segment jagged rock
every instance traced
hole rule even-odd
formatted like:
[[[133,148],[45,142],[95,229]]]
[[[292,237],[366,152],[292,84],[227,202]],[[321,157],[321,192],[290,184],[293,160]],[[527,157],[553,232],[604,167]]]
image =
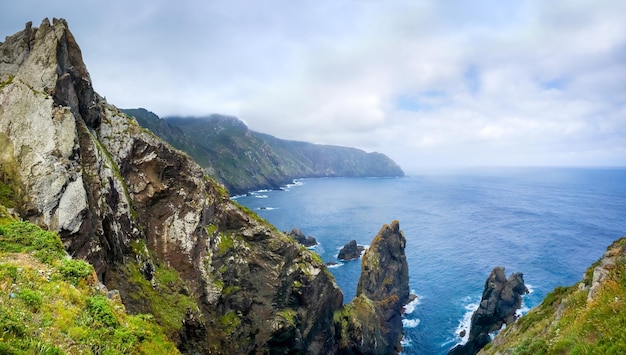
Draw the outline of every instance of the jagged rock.
[[[356,240],[352,240],[344,245],[340,250],[338,254],[337,258],[341,260],[347,261],[360,258],[362,253],[365,249],[363,246],[357,245]]]
[[[38,29],[31,26],[0,43],[0,147],[5,147],[0,155],[2,177],[14,182],[18,201],[16,209],[20,216],[48,229],[58,231],[69,253],[92,263],[100,280],[109,290],[117,290],[130,313],[154,313],[172,310],[166,317],[157,318],[182,350],[191,353],[231,353],[272,352],[329,353],[335,349],[333,314],[342,307],[343,295],[321,261],[263,221],[247,213],[231,201],[223,188],[205,175],[204,170],[187,156],[140,127],[136,121],[106,102],[94,91],[79,48],[65,21],[45,19]]]
[[[500,329],[503,324],[512,324],[516,318],[515,313],[521,306],[523,295],[529,292],[525,285],[522,273],[512,273],[507,281],[504,267],[497,267],[492,270],[485,284],[479,308],[472,314],[469,336],[467,343],[453,348],[448,354],[475,354],[487,344],[491,341],[489,333]]]
[[[310,236],[306,236],[298,229],[293,227],[292,231],[285,231],[284,233],[288,236],[294,239],[299,243],[305,246],[306,247],[311,247],[317,245],[317,241],[314,237]]]
[[[405,252],[406,239],[400,230],[398,221],[394,221],[389,225],[384,225],[372,242],[370,248],[365,252],[362,262],[362,270],[355,299],[337,316],[340,341],[339,353],[346,354],[396,354],[402,350],[401,343],[403,326],[401,318],[403,307],[416,297],[409,292],[409,282],[408,267]]]

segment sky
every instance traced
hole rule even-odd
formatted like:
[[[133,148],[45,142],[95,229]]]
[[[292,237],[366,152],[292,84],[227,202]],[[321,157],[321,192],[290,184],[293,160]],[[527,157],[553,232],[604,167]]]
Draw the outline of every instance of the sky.
[[[44,18],[65,18],[77,40],[96,91],[119,108],[145,108],[161,116],[204,116],[217,113],[239,117],[250,129],[286,139],[347,146],[386,153],[409,173],[433,167],[534,166],[626,166],[626,0],[479,0],[475,1],[433,0],[227,0],[200,1],[182,0],[75,0],[0,0],[0,40],[22,29],[28,20],[38,27]]]

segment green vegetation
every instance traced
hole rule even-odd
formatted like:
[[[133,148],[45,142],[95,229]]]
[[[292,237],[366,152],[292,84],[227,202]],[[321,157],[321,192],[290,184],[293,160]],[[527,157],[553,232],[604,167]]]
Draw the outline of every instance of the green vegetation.
[[[229,311],[218,319],[218,324],[221,330],[226,334],[231,334],[235,330],[241,325],[241,320],[239,316],[235,312],[231,310]]]
[[[14,220],[8,217],[5,206],[0,206],[0,267],[0,354],[174,354],[178,351],[152,316],[142,315],[129,316],[125,313],[123,304],[108,299],[96,289],[97,280],[91,266],[83,261],[68,258],[56,233],[43,230],[29,223]]]
[[[362,294],[356,297],[342,308],[334,313],[333,320],[341,335],[339,347],[346,347],[351,340],[362,339],[364,333],[373,334],[378,323],[375,303]]]
[[[0,179],[0,204],[6,206],[10,208],[14,208],[16,204],[16,193],[13,188],[11,184],[7,184]]]
[[[278,311],[277,314],[282,320],[284,322],[290,326],[292,327],[296,326],[297,314],[296,310],[290,309],[283,309],[285,310]]]
[[[218,253],[220,256],[225,254],[226,253],[234,247],[234,236],[229,235],[225,233],[220,233],[218,245],[217,244],[218,249]]]
[[[39,261],[49,264],[53,262],[58,262],[67,255],[60,239],[57,234],[43,230],[33,224],[25,222],[14,221],[0,225],[0,251],[14,253],[32,253]]]
[[[144,311],[153,314],[158,323],[162,326],[167,334],[174,335],[181,328],[188,309],[194,311],[198,309],[196,302],[189,294],[188,287],[182,280],[177,272],[173,268],[161,265],[157,265],[152,282],[146,279],[140,270],[140,266],[136,261],[126,263],[126,269],[130,283],[136,288],[131,292],[130,297],[137,301],[141,301],[151,308]]]
[[[93,267],[89,264],[81,260],[71,259],[62,259],[58,265],[58,269],[61,274],[66,279],[75,285],[81,280],[85,279],[94,272]]]
[[[12,83],[15,77],[16,76],[12,75],[8,77],[8,79],[0,83],[0,90],[7,86],[8,85]]]
[[[544,299],[540,305],[518,320],[516,324],[506,329],[497,336],[492,346],[483,350],[488,354],[494,354],[507,348],[514,354],[611,354],[626,353],[626,334],[623,329],[626,322],[626,276],[625,249],[626,239],[617,240],[608,250],[615,258],[615,264],[609,264],[604,267],[609,273],[596,290],[592,299],[588,300],[589,290],[578,285],[567,287],[558,287]],[[600,263],[595,263],[587,272],[582,285],[590,286],[593,270]]]

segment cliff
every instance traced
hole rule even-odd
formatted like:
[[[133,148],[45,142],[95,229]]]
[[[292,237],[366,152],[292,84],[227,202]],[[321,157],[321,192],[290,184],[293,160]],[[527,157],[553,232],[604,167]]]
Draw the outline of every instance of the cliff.
[[[405,175],[400,167],[383,153],[367,153],[359,149],[286,140],[249,130],[244,123],[233,117],[217,115],[201,118],[191,118],[171,117],[163,119],[144,109],[128,109],[123,111],[136,118],[139,124],[188,154],[203,166],[210,175],[225,185],[231,193],[238,194],[265,188],[275,189],[290,182],[296,178],[329,177],[395,177]]]
[[[0,44],[0,144],[3,148],[0,158],[2,184],[11,190],[9,199],[19,216],[47,229],[57,231],[68,253],[92,264],[99,280],[110,289],[117,289],[128,311],[132,313],[151,313],[183,352],[218,351],[233,353],[261,352],[265,349],[323,352],[334,345],[325,341],[333,336],[333,312],[342,306],[342,294],[319,258],[283,235],[273,227],[230,200],[225,190],[211,179],[185,154],[169,146],[102,98],[94,91],[79,48],[65,21],[55,19],[52,24],[46,18],[38,29],[30,25]]]
[[[578,353],[599,354],[620,354],[626,352],[626,339],[624,335],[624,325],[626,321],[626,238],[622,238],[610,245],[604,255],[586,271],[582,281],[574,285],[566,287],[558,287],[546,296],[540,305],[534,308],[516,322],[499,333],[489,345],[482,350],[479,354],[574,354]]]
[[[406,239],[400,230],[398,221],[394,221],[389,225],[384,225],[374,239],[362,258],[362,271],[359,281],[355,298],[343,309],[336,313],[335,318],[338,327],[339,345],[339,353],[350,354],[394,354],[401,351],[402,327],[402,318],[403,307],[416,297],[409,292],[409,282],[408,267],[405,252]]]

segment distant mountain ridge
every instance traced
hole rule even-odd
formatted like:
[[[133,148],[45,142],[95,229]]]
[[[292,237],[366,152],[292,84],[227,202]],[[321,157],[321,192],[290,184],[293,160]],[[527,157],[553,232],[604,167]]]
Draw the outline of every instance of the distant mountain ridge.
[[[186,152],[212,175],[226,186],[232,195],[265,188],[275,189],[297,178],[328,177],[402,177],[404,173],[398,164],[384,154],[374,152],[370,153],[354,148],[318,144],[280,139],[270,135],[249,130],[243,122],[234,117],[215,114],[205,117],[170,117],[162,118],[147,110],[141,108],[121,110],[126,114],[135,117],[139,124],[179,149]]]

